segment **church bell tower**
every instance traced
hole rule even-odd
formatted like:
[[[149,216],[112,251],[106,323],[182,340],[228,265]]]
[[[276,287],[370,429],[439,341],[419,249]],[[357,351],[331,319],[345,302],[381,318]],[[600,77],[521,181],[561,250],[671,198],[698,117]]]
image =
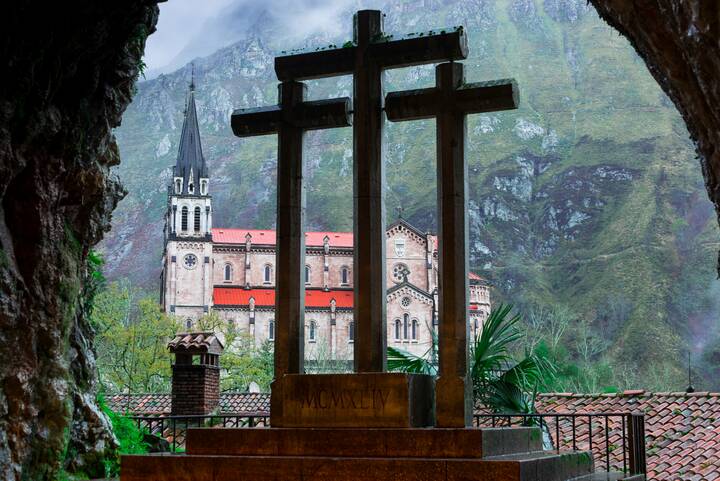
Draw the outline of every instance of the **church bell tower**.
[[[168,187],[168,197],[166,217],[162,280],[162,305],[165,312],[179,316],[184,328],[191,328],[194,321],[209,310],[212,300],[212,211],[208,170],[202,150],[195,101],[194,77],[190,84],[176,162],[171,183]]]

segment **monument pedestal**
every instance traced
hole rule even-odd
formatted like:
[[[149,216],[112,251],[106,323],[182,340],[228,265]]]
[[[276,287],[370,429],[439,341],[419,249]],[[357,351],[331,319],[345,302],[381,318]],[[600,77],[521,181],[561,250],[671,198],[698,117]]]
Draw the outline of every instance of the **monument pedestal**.
[[[590,452],[568,452],[542,451],[540,430],[535,428],[280,428],[201,428],[188,430],[186,455],[168,455],[122,456],[121,481],[270,481],[482,481],[494,480],[519,481],[563,481],[590,474],[594,468]]]
[[[348,374],[323,374],[317,375],[287,374],[273,383],[271,399],[271,426],[276,427],[323,427],[346,428],[362,427],[367,428],[392,428],[428,427],[434,425],[434,379],[430,375],[399,373],[352,373]]]

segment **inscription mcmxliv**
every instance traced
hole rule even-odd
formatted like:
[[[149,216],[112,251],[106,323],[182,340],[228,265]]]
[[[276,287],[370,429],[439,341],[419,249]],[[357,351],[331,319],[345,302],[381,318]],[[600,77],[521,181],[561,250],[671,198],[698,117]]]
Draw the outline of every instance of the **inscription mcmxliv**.
[[[336,390],[326,389],[316,389],[314,390],[308,390],[301,399],[301,409],[317,409],[322,410],[337,409],[374,410],[384,411],[390,397],[391,393],[380,389],[340,389]]]
[[[351,374],[335,374],[313,375],[290,374],[283,377],[278,392],[282,392],[282,415],[274,417],[276,425],[287,427],[410,427],[433,425],[433,380],[431,376],[400,373],[353,373]]]

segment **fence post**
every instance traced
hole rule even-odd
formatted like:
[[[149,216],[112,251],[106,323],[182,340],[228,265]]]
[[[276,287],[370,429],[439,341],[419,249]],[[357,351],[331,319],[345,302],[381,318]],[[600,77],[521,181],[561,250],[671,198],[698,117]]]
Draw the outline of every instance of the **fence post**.
[[[644,418],[644,414],[628,414],[627,416],[629,455],[629,465],[630,475],[642,474],[646,474],[646,462],[645,439]]]

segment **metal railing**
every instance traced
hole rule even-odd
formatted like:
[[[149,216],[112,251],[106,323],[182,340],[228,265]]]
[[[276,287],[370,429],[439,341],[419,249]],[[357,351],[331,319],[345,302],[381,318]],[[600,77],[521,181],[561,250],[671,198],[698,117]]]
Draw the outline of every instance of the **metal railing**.
[[[594,460],[605,459],[601,466],[606,472],[619,471],[631,475],[646,473],[645,443],[644,414],[609,412],[611,413],[548,413],[526,414],[475,414],[473,418],[474,427],[483,427],[537,426],[542,429],[545,449],[561,450],[566,449],[590,451]]]
[[[188,428],[205,427],[219,427],[246,428],[265,427],[269,426],[269,415],[265,413],[251,413],[253,414],[235,415],[230,414],[222,415],[152,416],[128,416],[140,430],[167,440],[170,444],[171,452],[184,452],[186,436]]]
[[[607,471],[619,471],[632,475],[646,473],[644,414],[610,412],[612,413],[548,413],[526,414],[474,414],[473,425],[479,427],[538,426],[543,431],[544,449],[560,450],[565,449],[591,451],[594,460],[604,459],[600,466]],[[247,428],[266,427],[270,426],[268,413],[261,412],[241,415],[144,416],[130,416],[139,429],[167,440],[170,444],[171,452],[184,452],[187,429],[197,427],[218,427]]]

